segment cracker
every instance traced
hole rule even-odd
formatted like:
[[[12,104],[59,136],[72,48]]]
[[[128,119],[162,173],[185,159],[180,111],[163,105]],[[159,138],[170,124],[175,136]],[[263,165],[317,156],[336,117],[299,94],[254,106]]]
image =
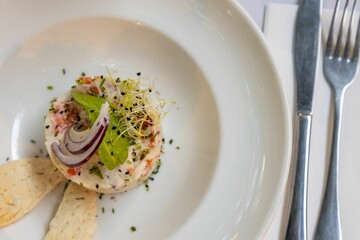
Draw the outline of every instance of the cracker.
[[[97,194],[78,185],[76,183],[70,182],[64,193],[62,201],[55,215],[50,224],[49,230],[45,236],[45,240],[90,240],[94,238],[96,227],[96,206]]]
[[[25,159],[8,162],[0,166],[0,226],[5,226],[19,219],[34,208],[41,200],[46,195],[52,190],[61,182],[65,180],[65,177],[58,171],[53,171],[56,169],[52,162],[48,159],[32,158]]]

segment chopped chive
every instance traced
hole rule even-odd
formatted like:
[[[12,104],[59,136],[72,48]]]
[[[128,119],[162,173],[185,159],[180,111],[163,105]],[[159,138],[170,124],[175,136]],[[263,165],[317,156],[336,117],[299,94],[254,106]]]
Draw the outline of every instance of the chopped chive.
[[[63,75],[67,74],[66,73],[66,69],[64,67],[62,70]]]
[[[172,144],[173,143],[173,139],[170,139],[169,144]]]
[[[51,85],[47,86],[47,90],[53,90],[53,86],[49,86]]]
[[[136,75],[139,76],[141,75],[141,72],[137,72]]]
[[[103,176],[100,169],[96,166],[93,166],[89,171],[90,174],[94,174],[96,175],[101,179],[103,179]]]
[[[112,213],[114,214],[115,213],[115,209],[113,207],[112,209]]]
[[[178,146],[175,147],[177,148],[175,149],[180,150],[180,147]]]
[[[84,200],[86,198],[82,197],[78,197],[80,198],[76,198],[76,200]]]
[[[100,88],[102,88],[105,81],[105,78],[104,80],[103,76],[101,76],[101,79],[103,79],[101,83],[100,84]]]
[[[32,139],[30,140],[32,144],[33,142],[35,145],[36,141]]]
[[[41,175],[45,174],[43,173],[45,172],[36,172],[36,174]]]
[[[159,158],[159,163],[158,161],[157,167],[153,172],[153,174],[157,174],[158,173],[161,166],[161,162]]]
[[[135,226],[131,226],[131,228],[130,228],[132,232],[135,232],[137,230]]]
[[[81,76],[86,76],[85,72],[83,72],[82,71]]]
[[[103,206],[102,209],[102,213],[105,213],[105,210]]]

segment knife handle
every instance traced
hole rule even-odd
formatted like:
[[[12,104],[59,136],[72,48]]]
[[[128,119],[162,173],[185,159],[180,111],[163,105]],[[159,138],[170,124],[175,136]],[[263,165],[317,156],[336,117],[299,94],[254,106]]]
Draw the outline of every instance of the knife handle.
[[[294,172],[294,177],[292,187],[292,196],[289,220],[288,222],[285,239],[288,240],[302,240],[307,239],[307,193],[308,171],[308,165],[310,142],[311,128],[311,124],[312,116],[309,114],[298,114],[297,129],[297,139],[295,151],[296,153],[296,160],[294,163],[295,167]]]

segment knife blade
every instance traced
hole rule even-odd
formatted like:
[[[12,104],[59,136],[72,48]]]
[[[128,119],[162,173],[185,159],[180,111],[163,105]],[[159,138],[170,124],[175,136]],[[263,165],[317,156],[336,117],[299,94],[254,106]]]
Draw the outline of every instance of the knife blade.
[[[295,28],[294,55],[295,73],[297,84],[297,99],[296,106],[297,126],[295,147],[293,156],[294,156],[293,170],[294,174],[292,185],[292,197],[290,209],[290,213],[285,238],[287,240],[299,240],[307,239],[307,194],[308,168],[310,144],[313,100],[314,86],[316,75],[318,54],[319,48],[321,0],[302,0],[299,6],[296,19]]]

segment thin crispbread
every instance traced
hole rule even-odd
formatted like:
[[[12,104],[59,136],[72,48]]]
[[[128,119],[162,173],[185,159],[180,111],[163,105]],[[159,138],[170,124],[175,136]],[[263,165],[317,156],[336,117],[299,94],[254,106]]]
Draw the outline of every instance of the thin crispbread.
[[[0,227],[10,224],[19,219],[34,208],[41,200],[46,195],[52,190],[61,182],[65,180],[65,177],[58,171],[53,171],[56,169],[52,162],[48,159],[34,158],[25,159],[8,162],[0,166]]]
[[[96,229],[96,206],[97,194],[82,187],[72,182],[70,182],[64,193],[62,201],[55,215],[50,224],[49,230],[45,236],[45,240],[90,240],[94,237]]]

